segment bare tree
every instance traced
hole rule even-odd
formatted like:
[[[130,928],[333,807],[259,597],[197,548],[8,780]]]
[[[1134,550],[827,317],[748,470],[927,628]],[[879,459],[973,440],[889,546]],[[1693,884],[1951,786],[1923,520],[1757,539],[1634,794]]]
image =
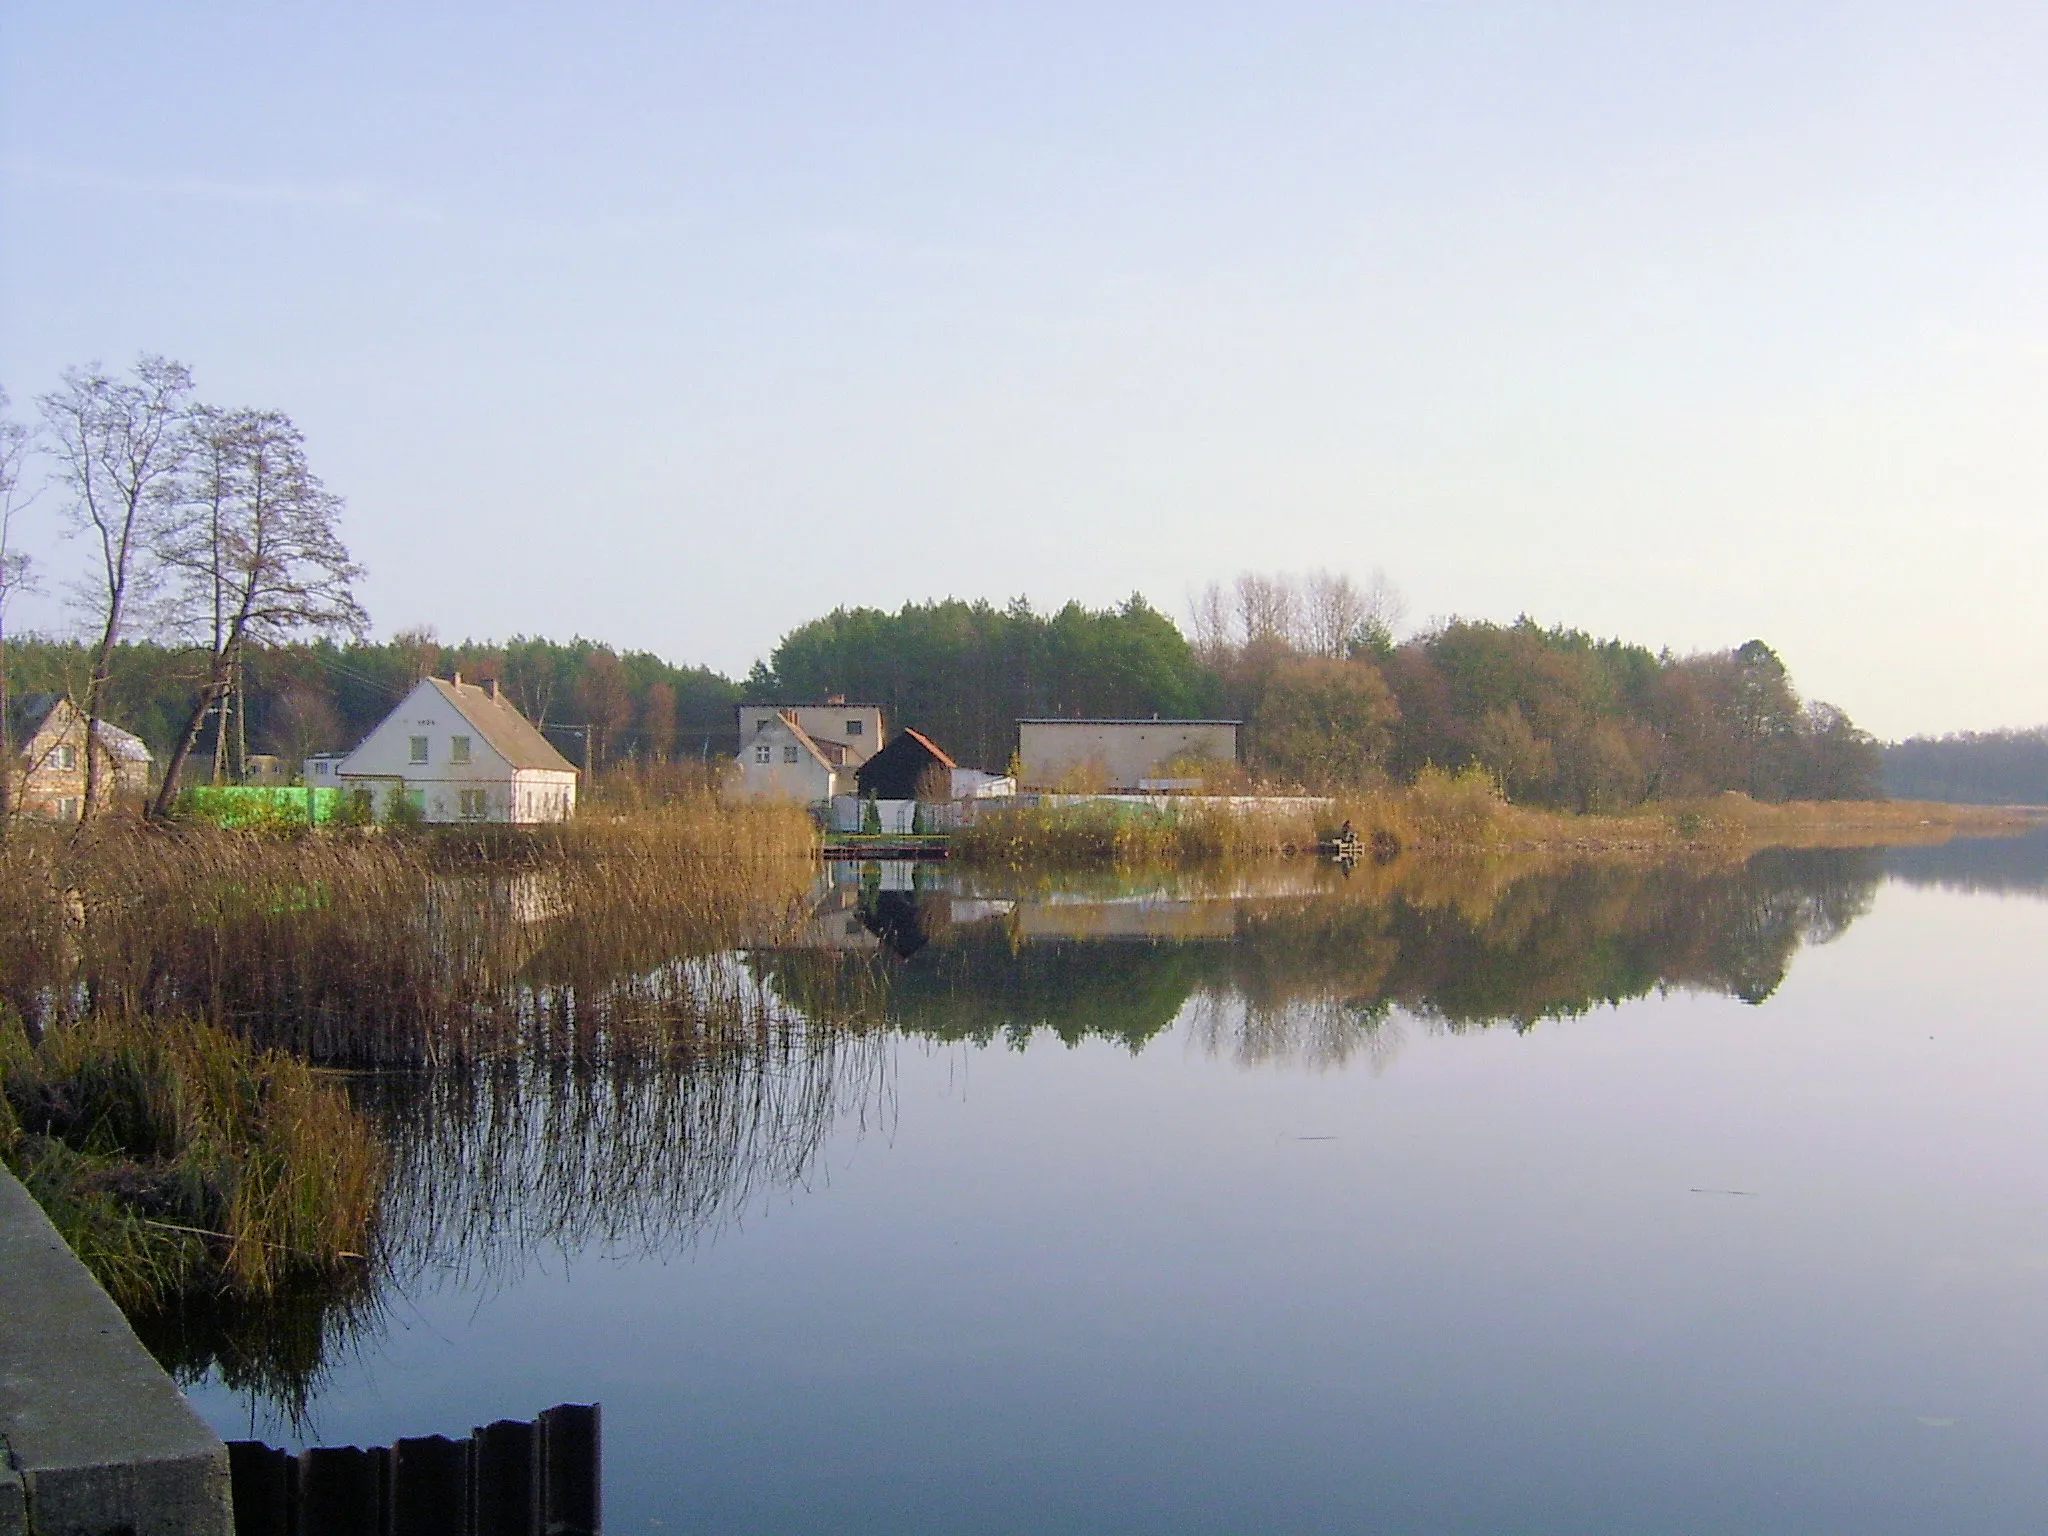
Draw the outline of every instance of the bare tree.
[[[1376,568],[1362,588],[1347,575],[1319,569],[1301,580],[1301,631],[1297,649],[1312,655],[1344,660],[1391,644],[1406,607],[1384,571]]]
[[[406,660],[409,673],[408,686],[415,685],[426,678],[435,675],[439,665],[442,652],[434,627],[428,623],[398,631],[392,637],[391,646]]]
[[[139,357],[130,377],[117,379],[94,367],[67,370],[60,388],[38,399],[69,501],[66,512],[78,533],[89,535],[99,560],[78,592],[98,632],[85,687],[86,760],[81,820],[95,815],[103,769],[99,725],[105,702],[113,654],[136,602],[150,591],[156,575],[152,555],[176,509],[175,485],[186,455],[185,412],[192,385],[189,367],[163,357]]]
[[[555,658],[547,642],[515,637],[505,648],[504,684],[517,708],[538,727],[546,727],[555,700],[558,680]]]
[[[587,728],[595,734],[596,747],[586,752],[593,765],[607,763],[618,737],[630,726],[633,717],[631,681],[619,657],[608,648],[600,646],[588,653],[576,683],[576,700],[583,713]]]
[[[1269,576],[1247,571],[1239,576],[1235,584],[1236,613],[1241,643],[1247,648],[1263,644],[1292,650],[1297,636],[1300,603],[1297,583],[1291,576],[1280,574]]]
[[[676,697],[674,688],[664,682],[655,682],[647,688],[640,707],[641,748],[644,755],[655,762],[667,762],[673,753],[676,731]]]
[[[1290,654],[1345,659],[1390,647],[1406,607],[1383,571],[1376,568],[1363,586],[1344,574],[1322,569],[1306,574],[1243,572],[1227,586],[1212,581],[1192,597],[1190,605],[1194,645],[1206,664],[1221,669],[1254,653],[1271,658]]]
[[[332,750],[343,742],[346,726],[326,694],[315,682],[299,681],[286,688],[269,714],[266,750],[278,753],[291,762],[298,762],[315,752]]]
[[[1206,665],[1220,668],[1236,650],[1234,626],[1235,620],[1231,597],[1220,582],[1212,580],[1190,599],[1190,609],[1195,649]]]
[[[1348,576],[1321,569],[1309,574],[1301,583],[1301,650],[1312,656],[1334,659],[1346,658],[1364,620],[1364,597]]]
[[[26,503],[21,494],[22,475],[34,438],[29,428],[6,415],[11,403],[5,389],[0,387],[0,836],[4,834],[15,800],[12,787],[16,766],[10,719],[11,700],[7,645],[6,612],[12,598],[19,592],[33,589],[34,575],[31,558],[16,547],[15,518]]]
[[[301,433],[281,411],[200,409],[190,413],[190,471],[184,478],[183,503],[189,515],[165,522],[155,554],[177,578],[173,601],[182,628],[208,637],[208,679],[175,746],[152,808],[152,816],[165,817],[176,799],[180,772],[210,713],[238,694],[249,643],[274,643],[307,631],[360,636],[368,621],[352,590],[359,571],[339,537],[340,498],[328,492],[309,466]]]

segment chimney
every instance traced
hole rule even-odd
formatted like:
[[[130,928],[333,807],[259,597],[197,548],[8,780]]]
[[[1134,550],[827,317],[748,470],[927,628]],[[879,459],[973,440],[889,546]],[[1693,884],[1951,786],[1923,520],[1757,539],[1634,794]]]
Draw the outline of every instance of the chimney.
[[[463,682],[461,673],[457,670],[452,673],[452,684],[458,688],[462,686]]]
[[[829,706],[843,706],[846,701],[843,694],[835,694],[827,697],[825,703]]]
[[[486,680],[484,685],[490,698],[495,702],[499,701],[499,683],[497,678],[493,677]]]

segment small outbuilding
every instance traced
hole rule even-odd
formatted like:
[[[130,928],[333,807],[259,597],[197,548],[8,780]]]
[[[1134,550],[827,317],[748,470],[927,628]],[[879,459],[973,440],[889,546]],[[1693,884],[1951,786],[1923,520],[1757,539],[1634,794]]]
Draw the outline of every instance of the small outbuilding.
[[[915,729],[904,729],[856,770],[857,792],[864,798],[898,801],[918,800],[920,788],[926,789],[923,799],[952,798],[952,780],[958,766],[944,750]]]

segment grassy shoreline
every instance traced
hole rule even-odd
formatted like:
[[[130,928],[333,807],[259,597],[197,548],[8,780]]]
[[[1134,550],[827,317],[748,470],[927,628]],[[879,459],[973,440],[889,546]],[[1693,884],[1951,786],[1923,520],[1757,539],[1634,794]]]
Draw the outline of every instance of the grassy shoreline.
[[[289,1054],[257,1049],[217,1029],[185,1020],[81,1019],[32,1043],[21,1021],[0,1011],[0,1160],[22,1181],[75,1252],[124,1308],[156,1311],[197,1295],[262,1300],[297,1287],[347,1283],[375,1254],[384,1155],[371,1130],[338,1087]]]
[[[1956,835],[2010,835],[2043,823],[2037,810],[1908,802],[1794,802],[1767,805],[1733,792],[1697,800],[1655,802],[1622,814],[1582,814],[1535,809],[1505,802],[1485,775],[1430,773],[1412,784],[1293,807],[1283,802],[1252,808],[1193,805],[1184,811],[1104,803],[994,811],[953,835],[951,855],[971,864],[1017,868],[1057,864],[1091,867],[1176,863],[1213,864],[1307,852],[1345,823],[1381,857],[1556,851],[1623,854],[1735,853],[1770,847],[1870,846],[1883,843],[1940,841]]]

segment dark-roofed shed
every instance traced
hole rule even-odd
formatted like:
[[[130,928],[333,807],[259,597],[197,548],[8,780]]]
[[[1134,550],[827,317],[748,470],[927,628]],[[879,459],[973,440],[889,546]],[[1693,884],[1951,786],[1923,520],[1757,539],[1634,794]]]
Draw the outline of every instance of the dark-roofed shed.
[[[856,777],[859,793],[864,797],[893,800],[916,799],[920,780],[934,768],[943,774],[946,793],[950,797],[951,775],[957,765],[947,753],[918,731],[908,728],[900,732],[881,750],[859,767]]]

